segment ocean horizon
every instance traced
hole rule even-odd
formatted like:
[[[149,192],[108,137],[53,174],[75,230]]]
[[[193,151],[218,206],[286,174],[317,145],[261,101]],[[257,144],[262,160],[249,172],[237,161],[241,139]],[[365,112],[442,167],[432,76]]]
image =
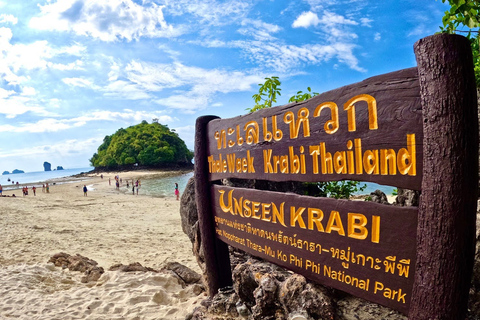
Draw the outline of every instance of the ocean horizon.
[[[56,179],[68,177],[94,170],[94,167],[84,167],[82,168],[75,168],[60,170],[46,171],[28,172],[15,174],[1,175],[0,182],[4,190],[10,190],[17,189],[21,186],[26,185],[30,188],[34,185],[39,188],[44,182]],[[172,196],[174,189],[174,183],[178,183],[180,192],[183,193],[188,181],[193,175],[194,171],[176,176],[171,176],[158,179],[146,180],[142,181],[142,188],[146,195],[158,197]],[[361,182],[360,186],[366,185],[366,190],[355,192],[356,195],[367,195],[378,189],[390,196],[394,191],[395,187],[376,184],[369,182]],[[121,190],[127,194],[130,191],[126,189],[126,184],[123,184]],[[20,185],[17,186],[17,180]]]
[[[83,172],[87,172],[92,171],[95,167],[85,167],[81,168],[75,168],[59,170],[30,172],[1,175],[0,178],[0,183],[3,187],[4,190],[9,190],[18,188],[17,181],[19,185],[26,185],[30,187],[34,185],[38,187],[40,185],[46,181],[54,179],[62,178],[72,176]]]

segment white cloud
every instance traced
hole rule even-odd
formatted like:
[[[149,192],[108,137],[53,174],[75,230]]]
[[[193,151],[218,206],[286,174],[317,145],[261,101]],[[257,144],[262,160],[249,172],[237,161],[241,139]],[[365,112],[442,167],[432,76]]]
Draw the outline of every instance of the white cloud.
[[[0,114],[4,114],[7,119],[12,119],[20,115],[30,112],[37,115],[44,116],[52,116],[53,114],[49,112],[42,106],[38,106],[35,101],[31,98],[26,96],[32,93],[31,89],[27,89],[27,94],[23,95],[9,91],[5,95],[5,90],[3,90],[3,94],[4,98],[0,98]],[[0,95],[2,95],[2,91],[0,91]]]
[[[107,1],[89,0],[56,0],[40,7],[41,13],[40,15],[31,19],[29,25],[30,27],[42,30],[61,31],[66,31],[73,32],[78,35],[88,36],[99,39],[103,41],[114,41],[124,39],[128,41],[137,40],[142,37],[148,37],[152,38],[163,37],[175,37],[180,35],[183,31],[179,28],[175,28],[167,23],[164,18],[163,11],[164,7],[151,3],[150,6],[142,6],[131,0],[111,0]]]
[[[20,158],[27,157],[31,159],[34,158],[43,158],[46,156],[50,157],[53,154],[63,156],[67,156],[73,153],[90,153],[94,150],[102,143],[103,137],[89,138],[91,139],[79,140],[74,139],[59,141],[53,144],[34,146],[30,146],[26,148],[16,149],[12,149],[0,152],[0,158],[6,159],[7,158]]]
[[[133,100],[144,99],[151,99],[154,93],[169,89],[177,89],[173,95],[164,98],[154,99],[156,103],[172,108],[180,109],[182,112],[191,113],[197,110],[206,108],[217,93],[225,93],[251,90],[252,85],[262,80],[261,76],[251,75],[245,72],[227,71],[219,69],[207,69],[191,66],[187,66],[179,62],[168,64],[149,63],[133,60],[124,67],[116,68],[115,79],[104,88],[105,94],[112,97],[120,97]]]
[[[225,93],[251,90],[252,85],[256,84],[263,79],[260,76],[247,74],[243,72],[233,71],[228,71],[217,69],[210,70],[197,67],[187,66],[177,62],[171,65],[132,62],[126,69],[128,73],[127,77],[138,85],[148,90],[161,90],[164,88],[181,88],[180,93],[164,98],[157,99],[156,102],[167,107],[179,109],[183,112],[188,113],[192,113],[196,111],[207,107],[217,93]]]
[[[91,81],[83,78],[65,78],[61,80],[66,84],[72,86],[87,88],[95,87]]]
[[[362,26],[371,27],[371,22],[372,22],[374,21],[368,18],[361,18],[360,21]]]
[[[381,39],[381,34],[378,32],[377,31],[374,35],[374,41],[380,41]]]
[[[105,110],[101,111],[97,110],[85,115],[68,119],[49,118],[45,118],[35,122],[27,123],[21,123],[14,125],[8,124],[0,125],[0,132],[20,133],[25,132],[30,133],[57,132],[80,127],[85,126],[87,123],[95,121],[104,121],[117,122],[121,121],[129,123],[134,122],[138,123],[143,120],[149,119],[158,118],[161,123],[171,123],[178,119],[164,114],[161,112],[151,112],[125,109],[123,112],[114,112]],[[0,106],[0,113],[2,113],[2,109]]]
[[[293,22],[292,27],[295,28],[301,28],[299,27],[307,28],[311,26],[316,26],[320,23],[320,19],[319,19],[317,14],[310,11],[306,12],[304,12]]]
[[[250,36],[257,40],[262,41],[271,41],[275,39],[271,34],[279,32],[282,29],[278,26],[273,24],[266,23],[262,21],[258,20],[244,19],[241,24],[242,28],[238,29],[238,32],[243,35]]]
[[[0,14],[0,23],[10,23],[14,25],[18,23],[18,19],[14,16],[9,14]]]
[[[220,26],[243,20],[245,18],[252,6],[251,1],[237,0],[228,0],[224,1],[212,0],[195,1],[187,0],[174,0],[176,1],[171,1],[165,9],[172,15],[182,15],[186,13],[192,14],[199,19],[200,23],[215,26]]]

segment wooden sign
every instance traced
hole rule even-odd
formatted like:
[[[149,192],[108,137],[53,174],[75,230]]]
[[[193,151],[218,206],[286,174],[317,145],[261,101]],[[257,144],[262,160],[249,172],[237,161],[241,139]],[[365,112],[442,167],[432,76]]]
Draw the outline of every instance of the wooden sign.
[[[414,45],[419,67],[370,78],[362,82],[324,93],[307,101],[266,109],[247,115],[224,120],[214,116],[197,118],[195,142],[195,177],[196,199],[206,270],[205,274],[208,293],[212,296],[221,288],[232,284],[228,244],[292,270],[312,280],[387,306],[409,315],[409,319],[465,319],[475,246],[475,227],[478,180],[478,117],[474,74],[470,43],[461,36],[441,34],[422,39]],[[346,180],[368,181],[422,191],[419,208],[403,208],[379,204],[311,197],[273,192],[220,186],[217,181],[224,178],[255,179],[278,181],[307,181],[312,182]]]
[[[234,188],[215,185],[211,188],[216,234],[221,240],[242,250],[289,269],[319,283],[342,290],[406,313],[411,299],[416,252],[417,208],[388,206],[369,202],[338,200],[327,198],[319,198],[250,189]]]
[[[361,180],[419,190],[421,185],[422,159],[421,141],[423,141],[420,95],[417,69],[413,68],[368,79],[362,82],[325,93],[304,102],[273,108],[264,109],[254,113],[230,119],[219,119],[211,121],[208,125],[208,159],[210,180],[215,180],[232,177],[246,179],[258,179],[276,181],[306,181]]]

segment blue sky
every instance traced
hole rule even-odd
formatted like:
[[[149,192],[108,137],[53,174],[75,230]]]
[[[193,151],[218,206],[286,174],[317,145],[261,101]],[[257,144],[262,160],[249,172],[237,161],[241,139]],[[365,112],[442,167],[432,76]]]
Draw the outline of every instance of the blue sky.
[[[416,66],[412,45],[419,39],[437,32],[444,12],[448,7],[439,0],[370,1],[366,0],[309,0],[305,1],[203,0],[0,0],[0,171],[19,169],[26,171],[43,171],[43,161],[66,168],[86,167],[105,136],[123,128],[156,118],[176,131],[192,151],[195,119],[202,115],[211,114],[226,118],[246,113],[245,109],[254,106],[252,96],[267,76],[278,76],[282,82],[282,95],[276,105],[286,104],[290,96],[310,86],[315,92],[323,92],[376,75]]]

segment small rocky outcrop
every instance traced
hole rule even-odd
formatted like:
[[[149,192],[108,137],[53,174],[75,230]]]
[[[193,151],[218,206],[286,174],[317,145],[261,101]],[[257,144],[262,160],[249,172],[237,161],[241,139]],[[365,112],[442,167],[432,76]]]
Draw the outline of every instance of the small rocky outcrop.
[[[15,169],[12,171],[12,175],[13,174],[25,173],[23,170]]]
[[[202,276],[193,270],[184,265],[181,264],[177,262],[168,262],[162,270],[162,271],[166,271],[166,270],[170,271],[184,283],[187,284],[193,284],[201,282]]]
[[[45,161],[43,164],[44,170],[45,171],[51,171],[51,165],[50,163]]]
[[[397,190],[397,196],[394,205],[401,206],[414,206],[418,207],[419,205],[420,192],[418,191],[411,190],[399,188]]]
[[[387,197],[382,191],[377,189],[373,192],[370,193],[370,196],[369,196],[372,202],[383,204],[389,204]]]
[[[112,271],[131,272],[138,272],[136,271],[143,272],[149,272],[147,271],[154,272],[158,272],[158,271],[152,268],[142,266],[139,262],[135,262],[128,265],[118,264],[116,264],[112,266],[107,270]]]
[[[193,177],[189,179],[189,180],[181,197],[180,206],[180,214],[181,218],[182,230],[186,233],[193,245],[192,250],[200,267],[203,273],[205,270],[205,263],[204,254],[202,250],[197,208],[195,198],[195,182]]]
[[[5,171],[1,174],[3,175],[7,175],[11,173],[9,171]]]
[[[98,266],[97,262],[93,260],[83,256],[79,254],[72,256],[66,253],[61,252],[54,255],[47,261],[53,263],[56,267],[61,267],[66,270],[67,268],[71,271],[75,271],[84,272],[84,276],[81,280],[82,283],[86,283],[92,281],[97,281],[101,276],[104,272],[103,268]]]
[[[63,170],[65,169],[61,166],[57,166],[56,170]]]

